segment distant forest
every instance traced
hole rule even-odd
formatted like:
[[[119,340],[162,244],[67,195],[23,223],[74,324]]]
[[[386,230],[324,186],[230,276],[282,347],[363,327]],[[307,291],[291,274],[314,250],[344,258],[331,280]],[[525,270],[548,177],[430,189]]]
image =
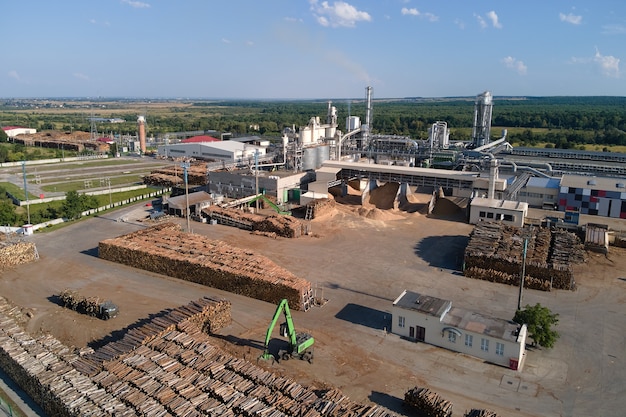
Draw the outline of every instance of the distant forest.
[[[136,114],[146,114],[149,135],[159,136],[169,132],[196,131],[230,132],[234,135],[258,135],[277,140],[285,127],[306,125],[311,117],[318,116],[323,124],[326,117],[327,101],[303,101],[220,100],[168,101],[153,109],[139,102],[115,101],[107,100],[106,110],[101,106],[95,110],[98,117],[127,119],[126,123],[116,124],[97,123],[97,132],[131,134],[136,132]],[[626,146],[626,97],[499,97],[495,96],[492,117],[492,140],[500,137],[501,130],[508,129],[508,142],[522,146],[542,146],[564,148],[582,147],[586,145]],[[438,98],[375,99],[373,103],[373,116],[372,131],[377,134],[402,135],[417,139],[427,139],[429,126],[438,121],[447,121],[451,140],[469,140],[473,121],[474,97]],[[66,111],[45,112],[31,109],[18,110],[5,104],[0,106],[0,121],[3,125],[14,124],[13,120],[19,120],[20,124],[39,129],[78,130],[89,131],[91,127],[84,112],[78,112],[65,105]],[[333,105],[337,108],[340,128],[345,129],[344,122],[348,115],[360,116],[362,123],[365,118],[365,99],[333,100]]]

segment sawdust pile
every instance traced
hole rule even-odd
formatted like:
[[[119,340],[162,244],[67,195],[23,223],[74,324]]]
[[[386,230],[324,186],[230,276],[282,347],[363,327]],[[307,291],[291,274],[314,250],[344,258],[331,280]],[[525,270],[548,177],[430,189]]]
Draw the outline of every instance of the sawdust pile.
[[[388,210],[396,208],[396,198],[400,184],[394,182],[390,182],[376,188],[371,191],[369,195],[368,203],[373,206],[379,209],[384,210]],[[365,203],[364,206],[368,206]]]

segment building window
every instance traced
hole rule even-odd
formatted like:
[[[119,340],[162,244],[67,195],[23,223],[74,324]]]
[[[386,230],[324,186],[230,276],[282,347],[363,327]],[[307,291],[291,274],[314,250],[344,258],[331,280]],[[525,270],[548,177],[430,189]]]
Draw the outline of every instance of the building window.
[[[398,327],[403,328],[405,327],[405,317],[401,316],[399,316],[398,319]]]
[[[514,216],[509,214],[504,214],[503,216],[503,220],[506,221],[513,222],[514,220]]]
[[[456,334],[450,331],[448,333],[449,338],[449,342],[454,343],[456,343]]]
[[[494,213],[492,212],[488,212],[487,214],[487,218],[493,219],[494,217]]]
[[[496,352],[495,350],[496,355],[503,356],[504,354],[504,344],[497,342],[496,343]]]
[[[472,347],[473,343],[473,335],[467,334],[465,336],[465,346]]]
[[[479,213],[479,217],[483,218],[486,217],[486,212],[484,211],[480,211]]]
[[[481,338],[481,350],[487,352],[488,352],[489,348],[489,340],[484,338]]]

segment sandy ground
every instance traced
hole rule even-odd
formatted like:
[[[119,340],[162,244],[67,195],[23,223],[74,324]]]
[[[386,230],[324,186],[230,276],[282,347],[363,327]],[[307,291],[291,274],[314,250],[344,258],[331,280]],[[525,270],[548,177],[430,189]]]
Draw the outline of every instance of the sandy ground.
[[[345,197],[335,197],[341,204],[310,223],[312,235],[296,239],[271,239],[224,226],[192,223],[192,232],[258,252],[313,283],[317,296],[329,300],[324,306],[293,314],[297,330],[311,332],[316,339],[313,365],[298,360],[261,365],[315,387],[338,387],[354,400],[380,404],[402,415],[410,415],[401,406],[404,391],[416,385],[429,387],[453,403],[455,417],[472,408],[488,408],[507,416],[622,416],[625,403],[626,359],[622,329],[626,326],[626,250],[614,249],[608,256],[592,255],[588,264],[581,266],[578,291],[545,293],[528,290],[524,292],[524,303],[540,302],[562,315],[558,330],[563,334],[554,349],[529,351],[524,371],[516,372],[433,346],[408,342],[388,333],[391,323],[391,303],[405,288],[454,301],[454,305],[509,319],[517,306],[517,288],[463,278],[459,271],[465,246],[472,227],[464,222],[464,215],[446,202],[431,217],[423,214],[429,196],[412,195],[402,208],[383,209],[394,189],[388,188],[372,194],[370,200],[361,205],[354,189]],[[115,221],[123,217],[138,218],[148,214],[138,206],[77,223],[55,232],[33,235],[41,257],[39,261],[3,272],[0,278],[0,294],[23,307],[25,324],[31,333],[46,332],[75,347],[96,346],[116,337],[116,331],[165,308],[178,306],[205,295],[219,295],[233,301],[233,324],[215,335],[215,342],[234,354],[256,361],[261,352],[267,327],[274,311],[274,305],[97,259],[98,241],[146,227],[146,223]],[[120,317],[105,322],[58,307],[55,295],[68,286],[84,293],[111,299],[120,306]],[[274,350],[283,342],[275,330],[270,346]]]

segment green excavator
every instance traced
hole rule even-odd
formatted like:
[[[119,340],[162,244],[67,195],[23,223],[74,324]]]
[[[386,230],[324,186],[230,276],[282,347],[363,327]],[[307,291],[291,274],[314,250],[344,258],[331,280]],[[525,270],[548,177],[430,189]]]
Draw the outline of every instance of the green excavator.
[[[313,350],[314,338],[309,333],[297,333],[294,326],[287,299],[282,299],[278,305],[266,334],[264,346],[264,352],[260,358],[265,360],[274,359],[278,361],[283,360],[287,360],[291,358],[298,358],[306,360],[311,364],[313,357]],[[285,317],[285,323],[280,324],[280,334],[289,339],[289,350],[280,349],[276,358],[269,352],[269,344],[273,330],[282,313]]]

